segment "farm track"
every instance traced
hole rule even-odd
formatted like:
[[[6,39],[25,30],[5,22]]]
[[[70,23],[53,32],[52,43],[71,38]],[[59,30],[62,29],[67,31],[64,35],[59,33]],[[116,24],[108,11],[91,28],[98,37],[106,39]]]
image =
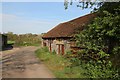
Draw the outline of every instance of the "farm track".
[[[31,46],[29,47],[22,47],[14,51],[15,50],[11,51],[3,51],[2,55],[3,53],[2,61],[0,61],[0,65],[2,65],[2,68],[0,68],[2,71],[2,77],[5,78],[54,78],[53,74],[49,71],[47,67],[36,57],[34,51],[40,47],[35,47]]]

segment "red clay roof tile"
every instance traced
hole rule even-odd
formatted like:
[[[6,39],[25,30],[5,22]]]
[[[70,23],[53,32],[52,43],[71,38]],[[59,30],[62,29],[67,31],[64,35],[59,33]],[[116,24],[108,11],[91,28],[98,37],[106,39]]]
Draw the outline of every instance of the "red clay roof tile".
[[[45,34],[44,34],[42,38],[54,38],[67,37],[72,37],[75,33],[76,30],[81,30],[79,31],[83,30],[84,27],[83,26],[88,24],[94,17],[95,19],[96,14],[95,13],[91,13],[93,14],[90,14],[77,18],[67,22],[63,23],[61,23],[49,31]]]

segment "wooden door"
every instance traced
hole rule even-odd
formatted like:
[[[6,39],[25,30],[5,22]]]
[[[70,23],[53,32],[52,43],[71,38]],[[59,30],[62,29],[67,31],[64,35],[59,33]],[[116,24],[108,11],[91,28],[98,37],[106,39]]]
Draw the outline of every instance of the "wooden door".
[[[50,52],[52,52],[51,42],[50,45]]]
[[[61,47],[62,51],[62,55],[64,55],[64,45],[60,45],[63,47]]]

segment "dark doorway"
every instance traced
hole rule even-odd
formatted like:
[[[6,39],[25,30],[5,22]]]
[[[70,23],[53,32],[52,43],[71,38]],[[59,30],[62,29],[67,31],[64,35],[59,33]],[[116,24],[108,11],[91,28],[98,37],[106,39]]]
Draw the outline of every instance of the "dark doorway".
[[[43,46],[47,46],[45,42],[43,42]]]

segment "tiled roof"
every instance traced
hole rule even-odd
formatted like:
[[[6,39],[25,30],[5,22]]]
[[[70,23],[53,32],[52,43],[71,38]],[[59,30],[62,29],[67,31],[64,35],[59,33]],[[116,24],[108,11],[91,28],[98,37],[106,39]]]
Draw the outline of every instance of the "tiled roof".
[[[93,14],[90,14],[77,18],[67,22],[63,23],[61,23],[49,31],[45,34],[44,34],[42,38],[53,38],[68,37],[72,37],[76,32],[78,29],[79,31],[83,30],[84,26],[85,25],[89,23],[94,17],[95,19],[96,14],[95,13],[91,13]]]

